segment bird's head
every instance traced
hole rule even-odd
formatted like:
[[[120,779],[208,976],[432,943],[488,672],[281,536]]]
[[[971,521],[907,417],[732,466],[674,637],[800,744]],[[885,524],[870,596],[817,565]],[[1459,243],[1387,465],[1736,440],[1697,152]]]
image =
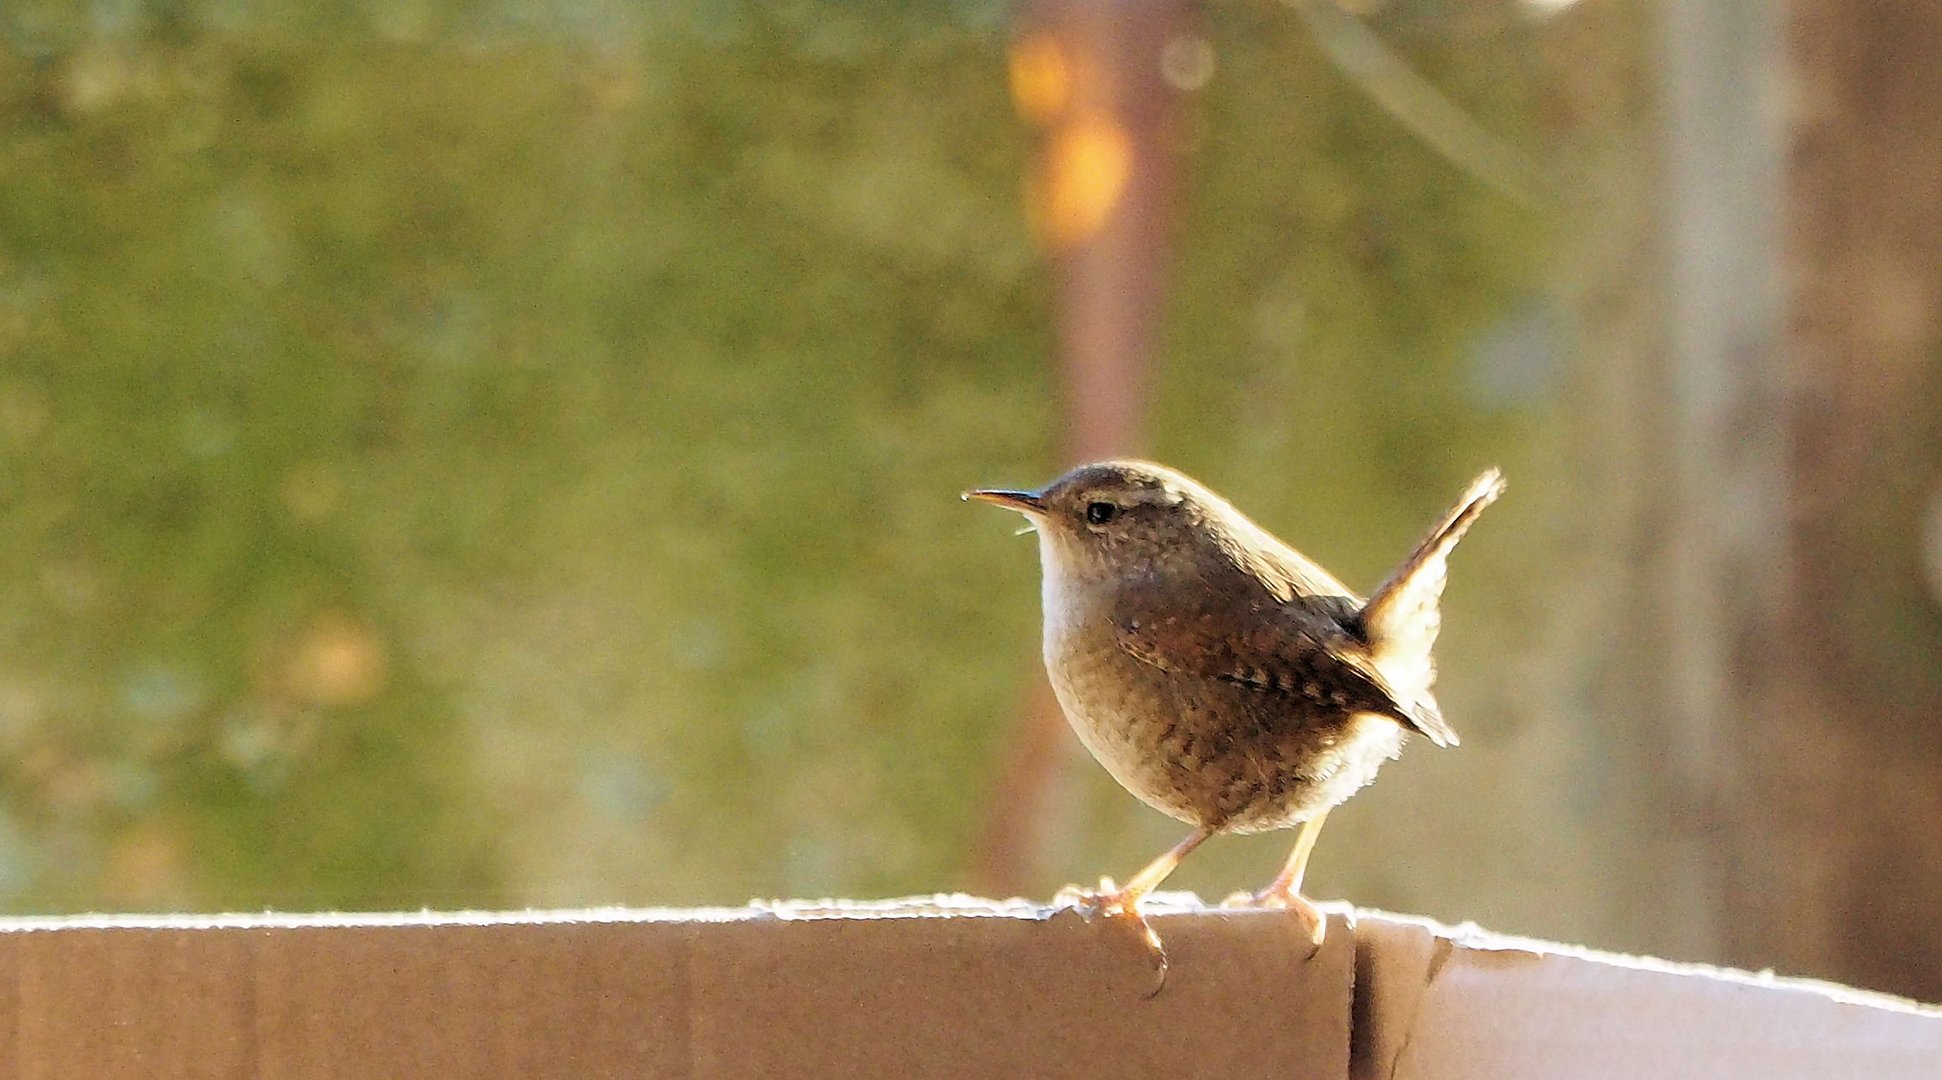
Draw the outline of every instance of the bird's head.
[[[1225,501],[1189,477],[1160,465],[1142,461],[1116,460],[1079,466],[1040,488],[1029,490],[987,489],[965,492],[962,498],[986,502],[1022,513],[1040,537],[1046,572],[1067,575],[1077,581],[1151,573],[1183,560],[1195,562],[1214,554],[1225,520],[1239,516]]]

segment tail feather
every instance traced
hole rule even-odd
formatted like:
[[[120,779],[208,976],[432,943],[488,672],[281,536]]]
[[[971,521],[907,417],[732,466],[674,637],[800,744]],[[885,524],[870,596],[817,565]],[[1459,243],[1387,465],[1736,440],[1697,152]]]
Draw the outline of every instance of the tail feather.
[[[1376,665],[1403,700],[1420,704],[1435,720],[1433,727],[1440,728],[1451,745],[1457,740],[1455,735],[1442,720],[1428,691],[1435,678],[1431,651],[1440,630],[1439,602],[1447,579],[1447,556],[1483,510],[1503,492],[1506,482],[1494,467],[1476,478],[1442,521],[1374,593],[1358,615]]]

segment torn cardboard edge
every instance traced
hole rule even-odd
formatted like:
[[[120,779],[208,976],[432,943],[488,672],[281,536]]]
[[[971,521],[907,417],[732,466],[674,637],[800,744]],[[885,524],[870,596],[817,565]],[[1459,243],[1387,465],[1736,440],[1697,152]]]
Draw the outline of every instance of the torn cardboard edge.
[[[354,914],[104,915],[0,920],[0,1076],[588,1076],[1096,1075],[1100,1073],[1375,1078],[1935,1076],[1942,1057],[1942,1010],[1823,983],[1610,954],[1332,905],[1324,947],[1313,952],[1289,913],[1206,908],[1192,894],[1164,893],[1146,906],[1173,959],[1165,991],[1150,1001],[1151,958],[1127,927],[1029,903],[951,895],[878,901],[776,901],[742,908]]]

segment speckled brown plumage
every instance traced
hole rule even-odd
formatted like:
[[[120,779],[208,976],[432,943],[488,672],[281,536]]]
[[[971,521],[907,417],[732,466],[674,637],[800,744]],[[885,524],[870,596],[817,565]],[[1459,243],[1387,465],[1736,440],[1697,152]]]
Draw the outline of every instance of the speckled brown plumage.
[[[1146,462],[1114,461],[1079,467],[1038,490],[966,493],[1026,514],[1039,536],[1043,575],[1044,661],[1063,711],[1086,748],[1127,790],[1150,805],[1194,827],[1196,832],[1118,891],[1104,882],[1096,906],[1137,918],[1136,903],[1190,849],[1212,834],[1253,832],[1310,823],[1287,870],[1259,899],[1300,908],[1300,872],[1320,817],[1372,779],[1412,731],[1444,746],[1458,743],[1432,695],[1434,643],[1448,552],[1504,485],[1494,469],[1478,478],[1420,546],[1366,602],[1317,565],[1263,530],[1207,488],[1178,472]]]

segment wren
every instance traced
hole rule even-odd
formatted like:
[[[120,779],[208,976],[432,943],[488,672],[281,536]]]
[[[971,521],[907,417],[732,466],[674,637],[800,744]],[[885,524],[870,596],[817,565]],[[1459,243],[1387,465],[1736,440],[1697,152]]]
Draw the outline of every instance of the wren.
[[[1080,741],[1123,787],[1149,805],[1191,826],[1191,834],[1118,887],[1106,878],[1097,891],[1064,891],[1085,911],[1130,919],[1154,949],[1164,978],[1165,954],[1137,906],[1190,852],[1212,836],[1300,827],[1292,853],[1277,878],[1245,903],[1292,909],[1318,947],[1326,921],[1299,889],[1317,833],[1329,810],[1366,785],[1414,732],[1443,747],[1459,743],[1432,693],[1433,662],[1448,555],[1476,518],[1505,488],[1495,468],[1479,476],[1427,537],[1366,601],[1203,485],[1176,471],[1147,461],[1115,460],[1078,467],[1037,490],[975,490],[963,495],[1022,513],[1037,534],[1042,565],[1043,659],[1058,701]]]

